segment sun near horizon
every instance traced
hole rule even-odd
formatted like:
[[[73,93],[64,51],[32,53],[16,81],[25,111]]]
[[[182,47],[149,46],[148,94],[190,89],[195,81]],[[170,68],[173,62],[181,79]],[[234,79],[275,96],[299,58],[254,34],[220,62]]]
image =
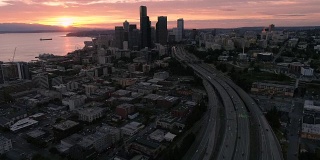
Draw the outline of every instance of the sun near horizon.
[[[62,27],[67,28],[73,25],[74,21],[72,18],[68,17],[63,17],[58,19],[59,24],[57,25],[64,26]]]

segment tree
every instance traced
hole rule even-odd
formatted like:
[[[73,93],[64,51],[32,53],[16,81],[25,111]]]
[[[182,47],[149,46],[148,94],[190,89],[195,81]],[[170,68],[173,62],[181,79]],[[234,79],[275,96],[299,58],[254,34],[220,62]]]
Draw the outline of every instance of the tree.
[[[55,148],[57,147],[51,147],[49,150],[50,153],[54,154],[58,154],[59,153],[57,149]]]
[[[266,117],[266,118],[270,124],[273,129],[279,129],[281,125],[280,120],[280,114],[276,108],[275,106],[274,108],[267,112]]]
[[[35,154],[33,155],[31,160],[47,160],[47,158],[43,156],[42,155],[37,153],[38,154]]]
[[[258,65],[254,66],[254,72],[260,72],[260,67],[261,66]]]
[[[276,63],[280,63],[285,61],[284,60],[282,57],[278,57],[275,61]]]

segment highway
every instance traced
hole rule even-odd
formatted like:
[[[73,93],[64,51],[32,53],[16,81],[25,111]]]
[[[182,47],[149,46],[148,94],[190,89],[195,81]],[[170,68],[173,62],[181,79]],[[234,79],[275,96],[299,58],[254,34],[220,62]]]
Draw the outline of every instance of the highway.
[[[250,159],[250,150],[257,147],[259,151],[258,155],[255,159],[267,160],[272,159],[279,160],[283,159],[280,146],[272,130],[261,111],[249,95],[238,86],[233,83],[233,82],[218,71],[206,64],[199,62],[196,57],[187,53],[182,47],[174,47],[174,54],[178,60],[193,68],[195,72],[203,78],[203,80],[209,82],[211,86],[215,89],[223,105],[225,114],[225,119],[221,120],[224,130],[223,135],[216,135],[216,130],[218,125],[214,122],[208,121],[208,126],[213,126],[213,129],[207,129],[203,135],[203,139],[195,153],[192,159],[243,159]],[[259,141],[259,146],[253,146],[250,148],[250,140],[256,137],[250,137],[250,115],[257,125],[253,127],[258,128],[259,134],[258,132],[259,137],[253,140]],[[222,140],[220,144],[215,140],[217,136],[222,137]],[[214,147],[219,147],[219,151],[217,154],[213,154]],[[217,115],[215,110],[213,108],[211,116]]]

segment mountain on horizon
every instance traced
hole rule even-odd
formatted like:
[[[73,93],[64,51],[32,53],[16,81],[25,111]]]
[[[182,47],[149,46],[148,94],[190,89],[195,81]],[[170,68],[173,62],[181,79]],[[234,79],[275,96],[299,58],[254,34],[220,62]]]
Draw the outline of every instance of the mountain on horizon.
[[[18,23],[0,23],[0,33],[9,33],[34,32],[39,32],[54,31],[58,32],[59,31],[66,31],[70,32],[71,31],[75,31],[84,30],[85,28],[70,27],[66,28],[58,26],[54,26],[38,24],[34,24]]]

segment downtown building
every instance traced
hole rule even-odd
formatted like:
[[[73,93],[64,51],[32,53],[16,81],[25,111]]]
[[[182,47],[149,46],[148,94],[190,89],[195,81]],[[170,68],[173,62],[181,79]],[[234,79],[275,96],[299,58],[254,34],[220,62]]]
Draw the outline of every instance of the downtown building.
[[[184,20],[181,18],[177,20],[177,27],[172,29],[172,33],[170,33],[170,36],[168,41],[172,42],[173,41],[178,42],[182,41],[182,40],[184,36]]]
[[[146,48],[146,47],[150,48],[152,47],[151,40],[151,23],[149,19],[149,16],[147,16],[147,7],[145,6],[140,6],[140,26],[141,44],[141,48]]]
[[[165,16],[159,16],[158,19],[158,21],[156,25],[156,42],[161,44],[162,45],[166,45],[167,43],[168,32],[167,27],[167,17]]]

